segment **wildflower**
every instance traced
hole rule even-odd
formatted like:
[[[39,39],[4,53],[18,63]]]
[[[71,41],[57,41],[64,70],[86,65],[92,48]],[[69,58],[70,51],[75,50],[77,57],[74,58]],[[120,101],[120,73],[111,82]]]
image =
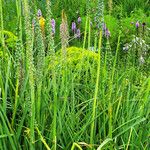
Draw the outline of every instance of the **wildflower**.
[[[107,39],[110,37],[110,32],[106,27],[105,35]]]
[[[81,21],[81,17],[78,17],[78,22],[80,25]]]
[[[45,21],[44,17],[41,16],[39,19],[39,24],[41,28],[42,32],[44,32],[45,25]]]
[[[55,27],[55,19],[52,19],[51,21],[52,27]]]
[[[39,23],[43,36],[44,34],[45,24],[45,20],[43,16],[42,15],[42,11],[39,9],[37,13],[38,19],[39,19]]]
[[[55,26],[56,22],[55,24],[55,19],[52,19],[51,21],[52,29],[52,33],[55,34]]]
[[[139,28],[140,25],[138,20],[136,23],[136,28]]]
[[[76,38],[80,38],[81,36],[81,34],[80,29],[77,29]]]
[[[140,25],[138,20],[135,25],[136,25],[136,29],[137,33],[138,36],[138,31],[140,30],[138,30]]]
[[[52,33],[54,36],[55,32],[55,28],[52,28]]]
[[[37,16],[40,17],[42,16],[42,13],[40,9],[39,9],[37,13]]]
[[[103,23],[103,29],[102,27],[103,35],[105,35],[106,29],[106,25],[107,24]]]
[[[103,31],[106,31],[106,25],[107,24],[103,23]]]
[[[72,22],[72,30],[75,34],[76,28],[76,23],[74,22]]]

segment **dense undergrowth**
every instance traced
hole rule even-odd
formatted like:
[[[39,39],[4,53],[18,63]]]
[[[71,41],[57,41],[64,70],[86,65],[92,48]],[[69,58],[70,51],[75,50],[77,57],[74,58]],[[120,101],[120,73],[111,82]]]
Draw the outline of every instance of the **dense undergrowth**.
[[[32,150],[36,149],[41,150],[47,149],[48,150],[82,150],[86,149],[99,150],[103,149],[108,150],[132,150],[139,149],[148,150],[150,146],[150,66],[150,20],[148,8],[149,2],[145,0],[116,1],[111,0],[107,1],[99,0],[93,2],[83,0],[81,1],[75,0],[51,1],[47,0],[43,1],[14,0],[6,1],[0,0],[0,150]]]

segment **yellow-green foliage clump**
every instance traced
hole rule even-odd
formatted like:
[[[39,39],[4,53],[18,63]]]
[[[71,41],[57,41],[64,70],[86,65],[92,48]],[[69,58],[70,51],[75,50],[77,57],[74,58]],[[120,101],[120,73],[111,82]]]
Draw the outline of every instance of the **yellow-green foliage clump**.
[[[57,63],[61,63],[61,60],[62,60],[67,63],[67,66],[78,68],[81,64],[82,65],[85,67],[85,66],[90,64],[90,66],[92,65],[96,65],[98,60],[98,54],[89,50],[84,49],[76,47],[69,47],[71,48],[67,48],[67,51],[66,60],[64,60],[62,59],[64,58],[60,59],[61,52],[60,54],[61,51],[57,52],[56,56],[57,58]]]
[[[1,34],[2,32],[4,36],[4,40],[6,47],[7,45],[8,50],[14,50],[16,45],[17,37],[18,36],[15,36],[12,32],[4,30],[2,31],[0,31]],[[3,56],[2,45],[0,42],[0,57],[2,57]]]
[[[65,56],[61,54],[61,50],[56,53],[56,57],[55,66],[57,69],[55,70],[60,70],[60,72],[58,74],[59,76],[62,68],[67,69],[67,76],[72,72],[74,76],[74,79],[78,82],[82,83],[94,81],[94,85],[95,84],[95,80],[97,71],[98,58],[98,54],[89,50],[84,49],[76,47],[69,47],[71,48],[67,48],[65,60],[62,56]]]
[[[4,30],[2,31],[0,31],[1,32],[3,33],[6,46],[9,48],[14,48],[17,40],[17,36],[15,36],[12,32]]]

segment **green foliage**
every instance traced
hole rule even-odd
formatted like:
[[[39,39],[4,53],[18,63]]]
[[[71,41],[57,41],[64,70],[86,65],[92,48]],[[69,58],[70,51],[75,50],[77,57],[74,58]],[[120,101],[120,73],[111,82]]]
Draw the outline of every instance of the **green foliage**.
[[[1,43],[0,58],[0,149],[5,150],[16,150],[29,149],[34,150],[38,149],[67,150],[73,150],[78,149],[83,150],[90,149],[94,150],[107,149],[105,150],[121,149],[125,150],[130,149],[149,149],[150,117],[150,76],[149,78],[150,71],[149,67],[150,61],[149,57],[150,33],[150,19],[147,9],[147,1],[138,0],[137,2],[134,0],[113,0],[113,8],[111,13],[106,7],[105,12],[104,19],[107,27],[110,31],[111,37],[102,36],[102,32],[96,28],[97,23],[102,23],[100,18],[98,17],[96,22],[94,22],[94,15],[89,14],[94,26],[90,26],[89,19],[86,14],[86,9],[90,7],[92,8],[96,5],[98,1],[81,0],[36,0],[32,1],[26,0],[0,0],[1,4],[0,7],[1,15],[0,26],[2,30],[0,35],[5,44]],[[82,22],[76,26],[81,29],[82,38],[69,41],[70,47],[67,48],[68,44],[68,34],[66,28],[62,29],[61,37],[62,43],[66,43],[60,51],[60,36],[61,12],[64,9],[68,19],[68,27],[72,37],[73,35],[70,28],[73,20],[77,21],[78,15],[82,17]],[[40,8],[46,21],[46,36],[43,36],[37,19],[33,30],[31,19],[36,16],[37,8]],[[56,22],[56,33],[55,37],[51,35],[51,18],[55,18]],[[136,20],[140,22],[140,26],[137,31],[135,25]],[[66,18],[63,12],[63,22],[67,27]],[[93,46],[99,49],[95,52],[89,49]],[[144,33],[141,23],[146,22]],[[122,51],[126,45],[126,51]],[[108,5],[107,0],[104,5]],[[67,38],[63,38],[66,33]]]
[[[113,14],[115,15],[116,14],[115,12],[120,8],[118,7],[122,8],[122,11],[123,15],[131,15],[129,14],[136,10],[138,9],[142,9],[144,12],[145,13],[148,15],[149,15],[149,11],[148,10],[150,5],[148,0],[113,0],[114,4]]]
[[[76,69],[76,67],[81,65],[81,64],[83,60],[86,65],[88,65],[86,64],[90,62],[91,66],[92,64],[96,64],[98,60],[98,54],[89,50],[85,50],[81,48],[75,47],[70,47],[68,48],[67,49],[67,61],[68,67],[69,65],[71,69],[72,68]],[[58,58],[58,60],[61,61],[59,58],[60,56],[60,51],[57,52]]]
[[[118,41],[117,40],[119,32],[119,28],[120,28],[119,22],[116,18],[112,16],[106,15],[104,19],[105,19],[106,26],[110,31],[110,43],[113,48],[117,45],[114,44]]]
[[[14,50],[16,44],[17,38],[18,40],[17,36],[15,36],[12,32],[4,30],[2,31],[0,31],[1,32],[2,32],[4,36],[5,42],[6,45],[9,49]],[[1,46],[1,42],[0,44]]]
[[[71,70],[71,72],[75,74],[74,77],[75,77],[74,80],[78,82],[81,81],[83,85],[87,83],[87,80],[84,80],[84,78],[88,78],[92,80],[95,80],[96,77],[91,74],[94,72],[96,72],[97,68],[98,58],[98,54],[89,50],[81,49],[83,48],[73,47],[68,47],[66,53],[67,53],[66,57],[66,61],[65,62],[67,66],[67,69]],[[62,59],[60,59],[61,51],[61,50],[56,53],[55,67],[58,68],[62,63]],[[79,80],[79,77],[77,75],[79,72],[81,76]],[[51,66],[50,64],[50,68],[54,68]],[[95,85],[90,85],[93,86]],[[57,75],[57,72],[56,73]]]

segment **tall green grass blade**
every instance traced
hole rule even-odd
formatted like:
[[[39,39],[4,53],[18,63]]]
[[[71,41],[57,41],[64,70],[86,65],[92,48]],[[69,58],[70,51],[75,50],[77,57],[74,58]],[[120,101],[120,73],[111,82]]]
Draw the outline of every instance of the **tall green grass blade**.
[[[90,143],[93,144],[94,142],[94,131],[95,123],[96,111],[97,107],[96,109],[97,104],[98,90],[99,88],[100,74],[101,58],[101,46],[102,42],[101,44],[102,40],[102,31],[100,31],[99,43],[98,50],[98,57],[99,55],[98,59],[97,72],[96,83],[94,97],[93,103],[92,114],[92,119],[91,128],[90,139]]]

